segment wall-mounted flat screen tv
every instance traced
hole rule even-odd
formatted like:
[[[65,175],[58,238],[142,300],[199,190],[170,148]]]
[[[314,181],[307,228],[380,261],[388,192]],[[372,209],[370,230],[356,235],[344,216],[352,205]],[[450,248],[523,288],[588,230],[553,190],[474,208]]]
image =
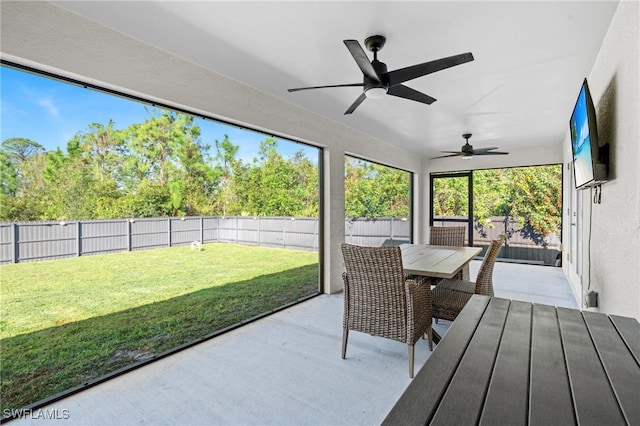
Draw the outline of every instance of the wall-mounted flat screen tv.
[[[607,178],[607,165],[600,154],[597,131],[595,110],[586,79],[583,83],[570,120],[571,145],[572,149],[575,184],[577,189],[586,188],[604,183]]]

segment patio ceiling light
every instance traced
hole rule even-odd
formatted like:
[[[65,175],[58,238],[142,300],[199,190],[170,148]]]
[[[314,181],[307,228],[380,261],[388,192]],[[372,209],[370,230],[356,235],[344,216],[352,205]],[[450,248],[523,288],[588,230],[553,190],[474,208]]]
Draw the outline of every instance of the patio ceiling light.
[[[382,98],[387,93],[387,89],[384,87],[373,87],[367,90],[366,90],[365,94],[367,98],[376,99]]]

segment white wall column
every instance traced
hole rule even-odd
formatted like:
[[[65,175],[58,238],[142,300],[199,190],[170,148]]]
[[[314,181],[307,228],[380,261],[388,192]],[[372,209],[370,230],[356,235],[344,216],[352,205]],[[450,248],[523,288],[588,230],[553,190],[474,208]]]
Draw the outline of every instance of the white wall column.
[[[345,220],[344,163],[345,151],[334,148],[324,149],[324,174],[323,178],[324,206],[324,262],[323,266],[324,280],[324,293],[336,293],[343,289],[342,273],[345,269],[340,245],[344,242],[345,228]]]

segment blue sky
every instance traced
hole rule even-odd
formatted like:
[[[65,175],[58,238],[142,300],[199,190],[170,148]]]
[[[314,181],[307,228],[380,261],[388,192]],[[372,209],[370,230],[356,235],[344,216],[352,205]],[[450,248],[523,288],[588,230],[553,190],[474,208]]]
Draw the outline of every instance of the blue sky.
[[[148,115],[143,104],[130,100],[18,70],[2,66],[0,70],[0,104],[1,108],[0,141],[15,137],[27,138],[39,143],[49,150],[60,148],[66,152],[66,144],[77,132],[86,130],[87,126],[92,123],[108,124],[109,119],[113,119],[117,129],[123,129],[136,122],[143,122]],[[223,139],[226,133],[232,143],[239,146],[238,157],[249,162],[258,154],[259,144],[267,135],[197,118],[196,122],[201,129],[201,139],[203,143],[211,145],[214,150],[214,141]],[[278,149],[286,158],[301,150],[315,163],[317,159],[317,149],[279,138]],[[215,151],[210,156],[215,157]]]

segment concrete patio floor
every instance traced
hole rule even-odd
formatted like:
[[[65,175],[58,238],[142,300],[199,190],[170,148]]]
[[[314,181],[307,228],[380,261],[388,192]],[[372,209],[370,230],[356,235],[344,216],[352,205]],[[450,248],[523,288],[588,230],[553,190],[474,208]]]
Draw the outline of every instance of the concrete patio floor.
[[[367,425],[380,424],[410,382],[406,345],[396,342],[355,332],[350,333],[346,361],[340,358],[342,327],[343,295],[322,295],[153,363],[51,404],[22,418],[14,420],[10,424],[117,425]],[[560,268],[504,263],[497,263],[494,272],[495,296],[575,308],[578,307]],[[423,366],[430,354],[425,340],[416,344],[415,355],[416,372]],[[446,333],[449,322],[441,321],[433,326],[441,335]],[[473,261],[470,270],[472,279],[476,276],[480,261]],[[57,416],[57,421],[46,417]]]

